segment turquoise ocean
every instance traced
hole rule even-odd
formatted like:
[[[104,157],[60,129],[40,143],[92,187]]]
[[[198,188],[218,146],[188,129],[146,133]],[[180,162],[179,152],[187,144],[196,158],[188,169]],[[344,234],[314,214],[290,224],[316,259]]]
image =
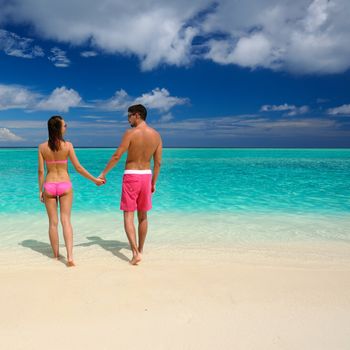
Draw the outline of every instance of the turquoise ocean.
[[[162,166],[156,192],[153,197],[153,208],[150,214],[150,220],[155,232],[152,239],[156,242],[170,242],[186,244],[186,242],[208,242],[285,241],[326,240],[350,242],[350,149],[232,149],[196,148],[180,149],[164,149]],[[37,164],[37,149],[0,149],[0,174],[1,192],[0,201],[1,237],[4,245],[18,241],[18,236],[46,235],[46,215],[44,206],[38,199]],[[122,215],[119,209],[122,176],[125,158],[109,173],[106,185],[98,187],[78,174],[69,163],[69,170],[74,190],[73,216],[75,220],[75,231],[79,231],[79,226],[86,233],[93,224],[95,231],[111,220],[119,220]],[[80,162],[89,172],[97,176],[103,168],[115,150],[104,148],[77,148],[76,152]]]

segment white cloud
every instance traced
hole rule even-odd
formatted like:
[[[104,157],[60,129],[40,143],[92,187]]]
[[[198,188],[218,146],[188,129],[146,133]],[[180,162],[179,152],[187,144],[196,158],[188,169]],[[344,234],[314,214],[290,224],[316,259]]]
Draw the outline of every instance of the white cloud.
[[[69,108],[74,107],[79,107],[82,100],[78,92],[73,89],[68,89],[64,87],[57,88],[52,92],[50,96],[39,101],[35,107],[36,110],[48,110],[53,111],[68,112]]]
[[[118,90],[110,99],[104,100],[96,100],[89,103],[84,102],[82,98],[76,90],[67,88],[64,86],[54,89],[50,95],[46,96],[32,91],[26,87],[21,86],[0,84],[0,110],[15,109],[23,109],[29,111],[49,111],[68,112],[70,108],[78,107],[81,108],[93,108],[105,111],[118,111],[125,112],[130,105],[135,104],[142,103],[149,109],[154,109],[163,112],[167,112],[176,105],[181,105],[189,102],[190,99],[171,96],[168,90],[164,88],[161,89],[157,88],[136,98],[131,96],[123,89]],[[94,119],[94,116],[87,116],[84,118]],[[166,117],[169,118],[170,114]]]
[[[13,129],[35,129],[46,128],[47,126],[46,121],[38,120],[30,120],[24,119],[26,120],[20,120],[12,119],[10,120],[1,120],[0,122],[0,126],[3,127]]]
[[[247,37],[241,37],[237,43],[236,47],[232,55],[233,63],[237,63],[238,65],[251,67],[255,67],[259,65],[263,62],[269,61],[271,49],[271,44],[265,35],[261,33],[257,33]]]
[[[73,7],[71,0],[62,0],[58,3],[53,1],[27,0],[17,2],[2,6],[2,12],[0,16],[0,23],[30,23],[36,33],[43,38],[74,45],[85,45],[89,43],[93,51],[101,51],[113,54],[136,55],[140,60],[142,69],[151,69],[160,64],[182,65],[190,62],[192,39],[199,30],[186,23],[201,10],[210,4],[210,0],[189,2],[184,0],[172,1],[148,0],[138,0],[126,2],[121,0],[101,0],[97,6],[95,0],[87,0],[83,2],[75,2]]]
[[[249,0],[239,3],[228,0],[224,0],[219,3],[216,12],[209,16],[203,25],[204,32],[209,34],[216,31],[227,34],[225,38],[208,41],[208,50],[207,57],[217,62],[224,64],[232,63],[251,68],[261,67],[276,70],[284,70],[297,73],[333,73],[342,72],[350,67],[350,48],[348,42],[350,23],[347,19],[350,7],[350,3],[346,0],[329,1],[325,0],[315,0],[311,1],[299,0],[291,2],[287,0]],[[225,50],[217,49],[224,46]]]
[[[177,105],[182,105],[190,101],[186,98],[182,98],[171,96],[168,90],[164,88],[154,88],[151,92],[145,93],[138,97],[134,98],[131,96],[123,89],[116,91],[115,95],[111,98],[107,100],[103,101],[96,101],[96,107],[103,110],[112,111],[126,111],[129,106],[133,104],[143,104],[148,109],[154,109],[163,112],[167,112],[172,108]]]
[[[234,40],[210,40],[207,44],[209,51],[204,57],[209,58],[215,62],[223,64],[237,64],[241,66],[255,68],[264,65],[268,66],[273,64],[271,53],[272,48],[271,44],[265,35],[261,33],[253,33],[252,35],[239,38],[236,44],[234,44]]]
[[[146,93],[136,99],[134,103],[139,103],[143,104],[149,108],[156,109],[164,112],[168,111],[172,108],[177,105],[181,105],[185,104],[189,102],[187,98],[182,98],[170,96],[170,94],[168,90],[164,88],[161,89],[157,88],[148,93]]]
[[[103,110],[110,111],[125,111],[132,102],[132,100],[125,90],[121,89],[115,92],[115,93],[110,99],[102,101],[96,101],[96,107]]]
[[[263,105],[260,110],[261,111],[265,112],[274,111],[279,111],[294,110],[296,107],[293,105],[284,104],[282,105]]]
[[[173,115],[170,113],[168,113],[162,116],[161,117],[159,120],[160,123],[166,123],[174,119]]]
[[[69,123],[69,130],[77,130],[90,131],[97,128],[103,130],[109,130],[112,124],[113,129],[125,129],[128,125],[126,120],[121,121],[115,120],[103,119],[104,117],[99,118],[101,119],[91,121],[77,120],[70,120],[68,116],[65,120]],[[0,123],[1,128],[26,130],[27,134],[30,130],[33,136],[36,132],[43,131],[44,135],[47,131],[47,120],[17,120],[1,120]],[[95,131],[92,131],[92,136]]]
[[[328,109],[328,111],[327,111],[329,115],[350,115],[350,104],[346,104],[333,108]]]
[[[99,123],[115,124],[120,124],[120,121],[118,120],[102,119],[97,119],[96,122]]]
[[[309,107],[304,105],[305,106],[298,107],[294,105],[289,105],[285,103],[286,104],[278,105],[263,105],[260,110],[260,111],[265,112],[273,112],[290,111],[285,115],[292,116],[308,113],[307,112],[309,111]]]
[[[88,115],[84,115],[86,116],[82,116],[82,118],[87,119],[97,120],[100,119],[104,118],[106,116],[100,116]]]
[[[98,6],[94,0],[86,0],[72,4],[70,0],[62,0],[58,3],[52,0],[27,0],[7,3],[3,5],[0,15],[0,23],[30,24],[40,37],[75,46],[90,44],[90,51],[96,52],[100,51],[115,54],[134,55],[140,59],[142,70],[149,70],[163,64],[178,65],[188,65],[196,58],[206,58],[222,64],[233,64],[254,69],[261,67],[274,70],[280,70],[298,73],[335,73],[342,72],[350,68],[350,45],[348,45],[350,28],[349,14],[350,4],[348,0],[247,0],[243,1],[221,0],[214,3],[208,0],[185,1],[137,0],[126,2],[122,0],[100,0]],[[200,51],[193,42],[197,36],[201,37]],[[63,60],[61,66],[70,64]]]
[[[25,140],[22,137],[18,136],[13,133],[8,129],[6,128],[2,128],[1,126],[0,131],[0,142],[15,141]]]
[[[297,107],[289,112],[287,115],[290,116],[305,114],[305,113],[309,112],[309,107],[307,106],[300,106],[302,107]]]
[[[33,44],[34,40],[29,38],[21,37],[14,33],[1,29],[0,30],[0,50],[4,51],[5,54],[18,57],[30,59],[37,57],[40,57],[44,56],[44,50],[39,46]]]
[[[35,104],[40,95],[36,93],[32,92],[26,88],[21,86],[11,85],[6,85],[0,84],[0,110],[15,109],[24,109],[29,107]]]
[[[98,53],[94,51],[82,51],[80,55],[85,58],[94,57],[98,55]]]
[[[66,56],[66,52],[56,47],[55,47],[50,50],[52,54],[52,55],[47,58],[57,67],[64,68],[69,66],[70,65],[70,61]]]
[[[334,120],[319,118],[300,118],[294,119],[289,117],[276,120],[271,118],[254,115],[244,115],[242,116],[231,116],[211,118],[191,118],[186,120],[172,121],[162,125],[161,123],[155,127],[164,135],[200,137],[213,138],[243,138],[247,140],[251,138],[264,138],[269,137],[280,138],[284,137],[293,138],[298,135],[303,136],[310,135],[327,136],[335,136],[339,134],[338,123]]]
[[[22,109],[34,111],[39,110],[44,110],[66,112],[72,107],[82,107],[82,99],[76,91],[72,89],[68,89],[64,86],[59,88],[54,89],[50,95],[46,97],[41,94],[34,92],[27,88],[22,86],[0,84],[0,110],[17,109]]]

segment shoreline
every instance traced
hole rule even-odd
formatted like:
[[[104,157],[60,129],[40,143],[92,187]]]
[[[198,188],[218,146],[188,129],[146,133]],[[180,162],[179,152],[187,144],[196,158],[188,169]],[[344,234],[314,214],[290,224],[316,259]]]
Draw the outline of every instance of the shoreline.
[[[147,237],[148,242],[155,243],[181,245],[195,244],[214,245],[250,244],[308,242],[350,243],[350,236],[348,228],[350,223],[350,213],[330,213],[326,215],[322,213],[289,213],[233,212],[170,212],[152,211],[149,215],[149,233]],[[125,239],[122,212],[118,208],[114,211],[94,212],[72,211],[72,223],[74,232],[75,242],[82,243],[90,236],[98,236],[104,239]],[[41,212],[35,213],[0,213],[1,227],[1,240],[0,248],[9,248],[18,245],[22,240],[47,238],[48,220],[43,207]],[[59,223],[59,231],[62,238],[62,229]]]
[[[185,244],[179,245],[156,243],[150,243],[146,242],[144,256],[140,266],[163,262],[166,266],[166,261],[173,263],[180,261],[197,264],[231,264],[266,267],[276,266],[306,269],[321,269],[325,270],[340,269],[350,269],[350,257],[349,253],[350,243],[321,241],[301,242],[284,242],[245,243],[225,245],[220,244],[212,245]],[[21,270],[22,269],[29,270],[38,268],[47,269],[52,268],[52,262],[58,265],[65,262],[66,250],[62,239],[60,243],[60,254],[63,258],[58,263],[52,258],[52,252],[48,237],[39,240],[26,240],[25,244],[9,248],[0,248],[0,272],[9,269]],[[82,243],[75,243],[73,249],[76,268],[89,266],[91,264],[102,266],[106,264],[110,265],[117,269],[121,266],[127,265],[132,255],[126,237],[121,239],[104,240],[96,236]]]

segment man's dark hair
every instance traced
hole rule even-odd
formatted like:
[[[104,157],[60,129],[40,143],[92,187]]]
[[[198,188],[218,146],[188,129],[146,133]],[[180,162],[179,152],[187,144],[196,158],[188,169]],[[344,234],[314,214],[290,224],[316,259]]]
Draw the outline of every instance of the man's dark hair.
[[[147,111],[145,107],[141,104],[135,104],[137,105],[133,105],[128,108],[128,113],[138,113],[140,115],[141,119],[146,120],[147,115]]]

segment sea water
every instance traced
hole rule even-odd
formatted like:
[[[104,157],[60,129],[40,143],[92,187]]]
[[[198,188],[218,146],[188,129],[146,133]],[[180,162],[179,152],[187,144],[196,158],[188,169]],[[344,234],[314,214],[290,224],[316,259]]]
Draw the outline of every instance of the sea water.
[[[175,149],[164,149],[161,171],[153,199],[153,208],[150,214],[150,221],[156,233],[150,238],[157,242],[224,242],[277,240],[281,241],[300,240],[327,240],[350,241],[350,149],[225,149],[203,148]],[[0,232],[3,244],[18,241],[18,235],[24,235],[29,231],[31,236],[41,233],[44,226],[46,235],[46,215],[44,205],[39,201],[37,171],[37,149],[0,149],[0,182],[1,186],[0,205]],[[125,160],[125,155],[120,162],[108,175],[106,185],[99,187],[78,174],[69,162],[68,167],[74,190],[73,219],[76,231],[103,231],[106,225],[118,224],[121,217],[119,206],[122,178]],[[115,150],[101,148],[79,149],[75,150],[80,162],[89,172],[97,176],[103,169]]]

